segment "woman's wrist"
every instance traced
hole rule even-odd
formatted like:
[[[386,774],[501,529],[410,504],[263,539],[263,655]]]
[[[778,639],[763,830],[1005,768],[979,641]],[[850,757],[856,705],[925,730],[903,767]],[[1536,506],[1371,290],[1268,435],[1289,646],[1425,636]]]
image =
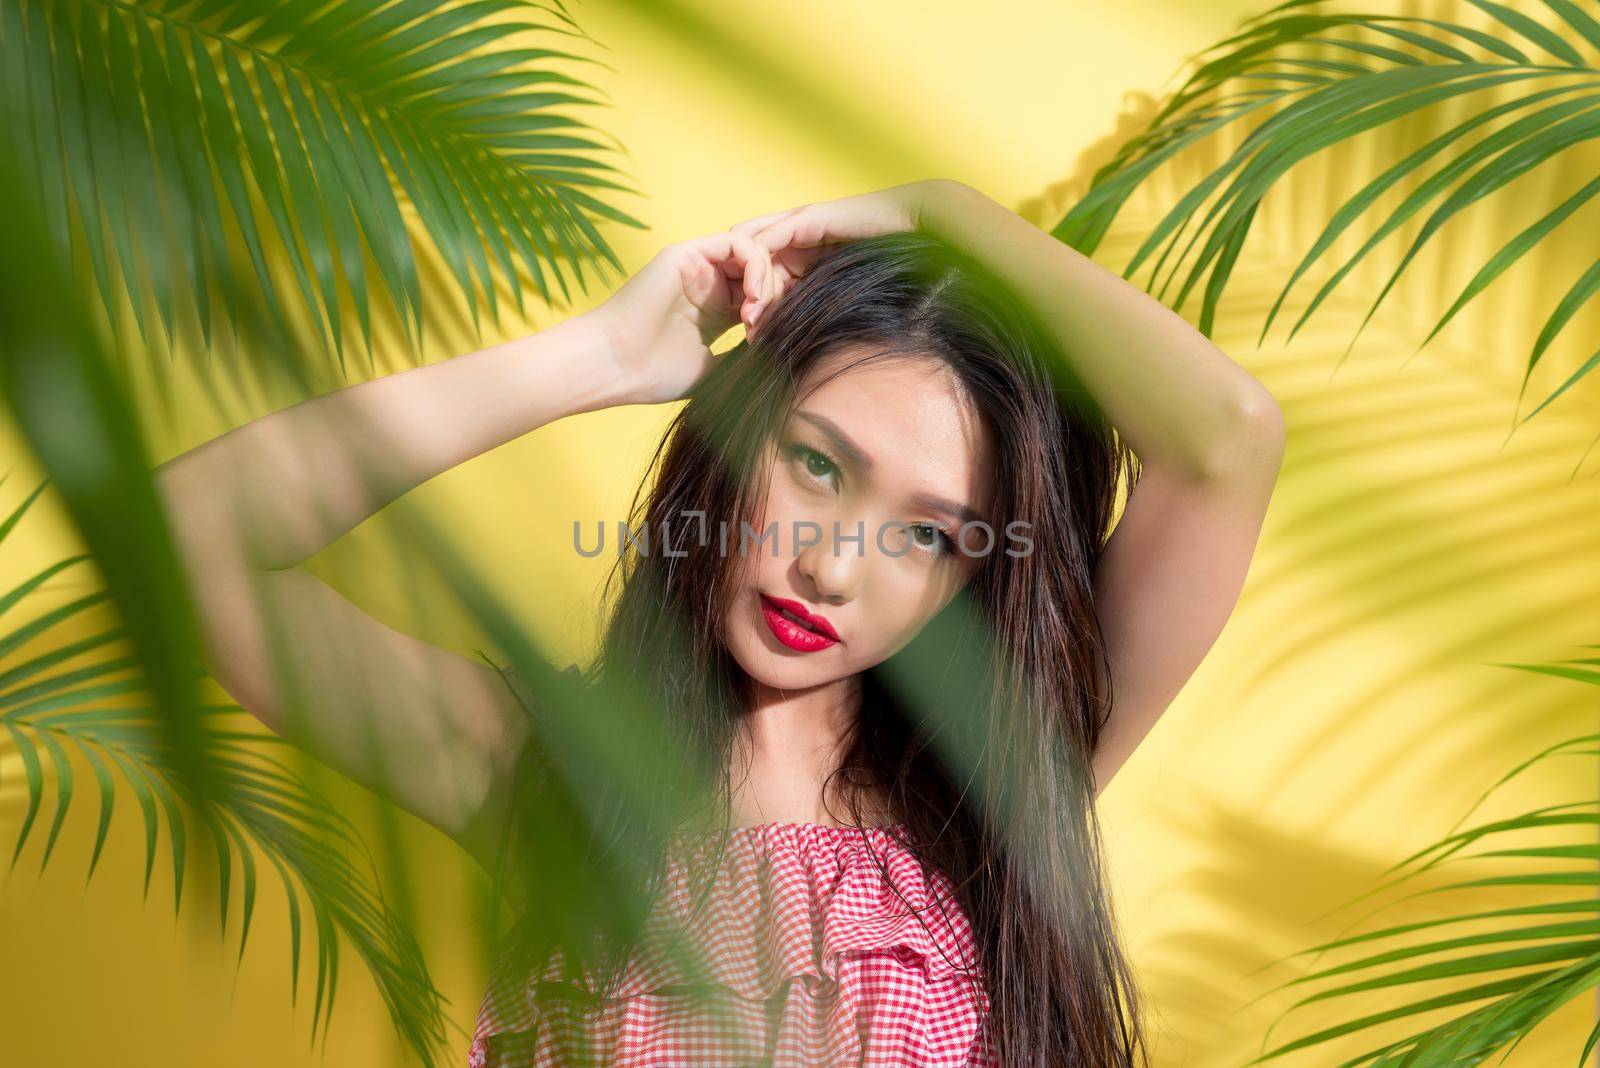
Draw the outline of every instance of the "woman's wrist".
[[[565,321],[567,329],[581,334],[585,341],[576,348],[583,353],[584,367],[572,369],[580,380],[581,389],[575,398],[577,411],[590,411],[637,403],[642,391],[637,372],[625,357],[629,342],[625,328],[601,305]]]

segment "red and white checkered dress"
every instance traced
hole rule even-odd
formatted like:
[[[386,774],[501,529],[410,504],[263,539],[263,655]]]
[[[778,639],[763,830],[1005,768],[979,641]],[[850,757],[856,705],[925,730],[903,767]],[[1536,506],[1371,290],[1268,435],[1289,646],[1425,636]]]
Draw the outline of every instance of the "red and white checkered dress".
[[[510,974],[503,964],[490,979],[469,1052],[469,1068],[572,1068],[574,1034],[590,1043],[587,1064],[667,1068],[817,1068],[821,1066],[992,1068],[996,1063],[984,1025],[988,1007],[970,926],[942,872],[927,872],[900,838],[900,826],[857,829],[806,823],[779,823],[732,830],[708,902],[696,913],[680,858],[669,851],[666,884],[646,931],[609,998],[591,1007],[561,995],[575,984]],[[666,916],[686,927],[703,950],[708,971],[691,977],[682,955],[663,951]],[[559,959],[539,978],[561,980]]]

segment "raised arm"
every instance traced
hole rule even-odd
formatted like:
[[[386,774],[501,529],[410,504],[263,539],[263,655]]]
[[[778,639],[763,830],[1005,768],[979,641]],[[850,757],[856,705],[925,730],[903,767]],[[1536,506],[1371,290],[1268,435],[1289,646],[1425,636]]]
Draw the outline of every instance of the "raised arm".
[[[1265,387],[1190,325],[1156,300],[969,186],[944,181],[928,183],[921,219],[929,228],[980,259],[1025,299],[1057,336],[1074,372],[1139,459],[1143,471],[1093,576],[1096,611],[1105,634],[1114,703],[1091,768],[1100,791],[1156,723],[1218,638],[1239,597],[1281,463],[1286,435],[1281,411]]]
[[[736,322],[740,299],[760,295],[757,271],[746,280],[743,266],[750,256],[765,260],[748,239],[724,233],[666,247],[600,307],[518,340],[337,390],[246,423],[157,467],[155,477],[196,604],[207,668],[236,701],[272,729],[332,767],[441,829],[482,860],[488,860],[509,794],[509,773],[529,725],[511,690],[491,666],[411,637],[376,621],[300,565],[309,557],[411,488],[466,460],[564,416],[621,404],[667,402],[683,396],[712,359],[708,346]]]
[[[254,420],[161,465],[154,473],[197,608],[208,670],[238,703],[272,729],[330,766],[439,828],[482,857],[485,805],[521,740],[524,723],[504,682],[491,666],[401,633],[372,618],[300,564],[413,486],[554,419],[614,403],[619,376],[599,324],[581,315],[523,339],[336,390]]]

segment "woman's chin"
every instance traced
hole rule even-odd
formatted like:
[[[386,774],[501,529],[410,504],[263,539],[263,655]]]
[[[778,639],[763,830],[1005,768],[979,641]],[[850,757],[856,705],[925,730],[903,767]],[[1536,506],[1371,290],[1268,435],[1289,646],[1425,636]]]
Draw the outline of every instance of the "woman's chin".
[[[729,643],[729,651],[737,663],[755,681],[770,688],[790,690],[804,689],[835,681],[851,673],[843,667],[834,647],[814,652],[799,652],[782,647],[772,636],[746,632]]]

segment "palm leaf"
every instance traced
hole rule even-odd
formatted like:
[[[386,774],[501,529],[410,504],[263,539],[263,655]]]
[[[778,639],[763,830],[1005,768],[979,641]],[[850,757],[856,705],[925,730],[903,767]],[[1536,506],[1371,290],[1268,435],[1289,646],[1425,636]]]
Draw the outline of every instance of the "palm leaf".
[[[113,819],[118,777],[135,795],[144,816],[147,896],[164,815],[173,865],[174,909],[180,910],[188,855],[187,819],[196,819],[218,852],[219,916],[226,933],[236,856],[243,880],[238,958],[242,961],[256,898],[258,854],[266,856],[282,880],[292,913],[292,994],[299,997],[300,897],[309,903],[316,926],[317,982],[313,1005],[312,1040],[330,1023],[342,937],[360,953],[405,1041],[432,1065],[445,1038],[441,994],[432,984],[418,945],[385,902],[368,865],[352,864],[351,852],[365,849],[350,822],[270,750],[279,738],[233,728],[248,719],[237,705],[200,705],[198,734],[212,794],[203,805],[177,772],[175,753],[155,706],[105,703],[111,700],[149,697],[133,657],[82,659],[127,634],[121,627],[67,643],[54,636],[105,600],[101,595],[74,600],[0,634],[0,724],[20,755],[29,798],[10,861],[15,866],[48,796],[53,808],[40,865],[47,865],[76,793],[73,753],[91,769],[98,789],[99,821],[87,878],[92,878]],[[5,609],[14,609],[39,587],[36,575],[0,599]],[[47,647],[22,659],[14,654],[26,644]]]
[[[298,989],[300,893],[317,916],[320,983],[313,1025],[327,1025],[341,934],[361,953],[403,1038],[431,1064],[442,1040],[443,1012],[414,941],[345,853],[356,840],[342,817],[260,747],[275,740],[229,730],[219,718],[240,710],[200,703],[195,686],[201,675],[187,600],[143,455],[142,435],[79,303],[60,269],[32,203],[21,192],[9,159],[0,159],[0,280],[0,393],[36,457],[54,474],[53,484],[91,553],[56,562],[0,593],[0,704],[0,735],[17,748],[28,798],[9,863],[14,866],[50,802],[42,864],[47,863],[77,792],[74,753],[94,774],[100,807],[91,877],[112,821],[117,778],[133,791],[144,822],[146,895],[164,823],[174,874],[174,909],[181,909],[191,818],[218,848],[221,913],[227,917],[233,854],[244,868],[245,896],[241,956],[256,884],[252,848],[275,865],[288,890],[294,935],[294,990]],[[34,605],[47,579],[92,559],[106,587],[12,623],[25,607]],[[121,625],[66,641],[58,636],[103,602],[115,610]],[[2,543],[45,488],[41,484],[0,523]],[[112,641],[131,645],[124,655],[104,656]]]
[[[1095,174],[1089,193],[1054,227],[1055,237],[1091,254],[1129,198],[1163,164],[1236,127],[1249,130],[1222,162],[1188,187],[1161,219],[1123,271],[1130,278],[1148,264],[1147,288],[1180,309],[1201,288],[1200,327],[1207,332],[1262,199],[1296,165],[1364,133],[1420,118],[1436,130],[1345,199],[1283,285],[1262,326],[1262,338],[1312,267],[1327,264],[1332,269],[1288,333],[1292,337],[1359,263],[1412,218],[1422,222],[1354,334],[1362,330],[1424,246],[1472,205],[1499,194],[1522,173],[1550,167],[1600,134],[1600,21],[1571,0],[1543,0],[1543,19],[1492,0],[1468,0],[1493,23],[1493,30],[1409,14],[1328,12],[1314,0],[1293,0],[1246,22],[1239,32],[1202,53],[1191,75],[1144,130]],[[1480,267],[1423,338],[1424,345],[1492,282],[1562,227],[1600,192],[1600,183],[1588,182],[1513,238]],[[1527,359],[1522,388],[1554,339],[1600,288],[1599,260],[1577,278],[1545,321]],[[1372,233],[1354,254],[1330,263],[1335,239],[1360,223]],[[1538,412],[1600,363],[1599,352],[1527,415]],[[1416,187],[1393,209],[1380,209],[1380,196],[1408,181]],[[1467,118],[1443,124],[1438,117],[1457,103],[1475,104]]]
[[[71,246],[109,307],[120,290],[142,332],[192,314],[208,340],[223,320],[255,341],[287,338],[292,314],[270,271],[279,220],[292,222],[283,278],[336,338],[345,302],[368,337],[375,324],[362,271],[401,284],[390,303],[404,309],[407,251],[385,206],[364,136],[420,191],[416,210],[448,222],[451,243],[440,254],[469,268],[468,285],[488,285],[505,231],[546,298],[604,249],[589,213],[631,223],[590,194],[611,184],[580,163],[588,149],[571,120],[539,111],[554,98],[473,109],[472,79],[506,77],[553,53],[522,49],[492,61],[483,50],[508,37],[504,25],[475,25],[495,11],[511,16],[528,5],[478,4],[453,14],[434,4],[137,5],[0,2],[0,147],[18,149],[0,160],[0,304],[0,391],[35,457],[56,483],[108,590],[0,635],[0,655],[14,654],[102,598],[113,604],[136,648],[127,659],[68,668],[70,644],[2,668],[0,732],[20,753],[28,799],[12,862],[37,830],[52,847],[76,793],[74,755],[93,772],[101,807],[93,870],[109,827],[118,783],[132,791],[144,824],[146,895],[164,828],[174,871],[174,910],[180,909],[193,822],[217,852],[222,915],[227,916],[236,855],[243,879],[242,957],[263,855],[290,891],[291,996],[299,997],[302,932],[317,942],[313,1026],[327,1028],[338,984],[340,942],[356,945],[406,1043],[433,1064],[443,1022],[438,996],[406,927],[345,855],[357,842],[345,824],[285,769],[263,761],[259,736],[221,730],[215,708],[197,702],[194,629],[131,402],[56,251]],[[629,906],[640,879],[622,874],[604,903],[557,883],[542,901],[558,913],[592,919],[597,902],[613,912]],[[354,34],[366,65],[347,81],[319,76],[319,43],[338,31]],[[497,617],[493,636],[525,666],[538,656],[517,629]],[[0,610],[14,609],[65,562],[5,594]],[[408,20],[392,40],[368,34],[384,11]],[[581,839],[576,823],[543,820],[566,844]],[[254,95],[218,102],[218,85],[235,94],[241,72]],[[257,344],[254,351],[295,354],[293,344]],[[594,744],[642,735],[614,728]],[[146,706],[110,707],[146,693]],[[134,27],[124,50],[112,31]],[[113,677],[113,668],[137,669],[135,680]],[[592,734],[597,716],[572,717]],[[53,167],[70,181],[40,181]],[[371,248],[388,237],[393,257]],[[259,125],[242,115],[258,102]]]
[[[210,344],[217,301],[232,326],[241,314],[228,270],[235,265],[279,330],[310,322],[344,361],[344,315],[352,311],[370,355],[376,313],[369,292],[384,300],[415,344],[423,330],[423,292],[402,195],[459,287],[476,324],[482,307],[497,317],[496,279],[506,279],[519,310],[524,309],[523,273],[544,302],[572,298],[566,268],[585,290],[584,264],[622,266],[589,217],[643,225],[595,196],[602,191],[633,192],[604,158],[610,146],[568,111],[601,103],[593,86],[555,67],[595,61],[559,48],[530,46],[584,37],[560,6],[520,0],[287,0],[0,0],[0,56],[12,118],[5,144],[58,244],[82,254],[115,328],[117,301],[127,298],[139,333],[150,342],[157,317],[169,341],[188,315]]]
[[[1402,899],[1495,886],[1521,888],[1577,886],[1588,890],[1582,898],[1455,914],[1344,936],[1296,953],[1319,955],[1429,932],[1425,941],[1394,942],[1396,946],[1309,973],[1279,985],[1275,990],[1332,980],[1327,988],[1305,997],[1284,1010],[1363,992],[1445,981],[1453,988],[1396,1002],[1395,1006],[1332,1026],[1275,1047],[1248,1063],[1256,1064],[1384,1024],[1441,1009],[1481,1002],[1479,1006],[1342,1063],[1346,1065],[1419,1066],[1474,1064],[1521,1041],[1539,1021],[1600,983],[1600,876],[1593,867],[1600,854],[1592,835],[1555,845],[1520,845],[1517,838],[1553,828],[1600,827],[1600,800],[1585,800],[1531,811],[1451,832],[1388,869],[1400,875],[1355,899],[1360,900],[1407,882],[1449,861],[1582,860],[1583,868],[1548,868],[1452,882],[1415,892]],[[1549,760],[1568,755],[1594,755],[1600,735],[1588,734],[1550,746],[1514,767],[1480,796],[1467,815],[1504,784]],[[1600,673],[1556,664],[1503,665],[1600,685]],[[1435,929],[1476,923],[1472,934],[1433,937]],[[1468,847],[1504,840],[1512,845],[1468,853]],[[1592,1038],[1577,1061],[1581,1067],[1595,1043]],[[1484,927],[1481,921],[1514,921]]]
[[[58,495],[102,577],[105,596],[114,602],[157,705],[163,710],[162,726],[172,747],[172,764],[189,789],[202,801],[208,790],[195,710],[198,642],[183,580],[150,479],[141,426],[122,393],[122,386],[53,253],[41,215],[22,191],[11,160],[0,158],[0,201],[8,206],[0,216],[0,397],[37,460],[49,472]],[[31,589],[26,583],[0,599],[0,611],[12,610]],[[0,528],[1,540],[40,493],[37,489]],[[18,644],[29,636],[25,630],[8,639]],[[0,639],[0,654],[10,648]]]

